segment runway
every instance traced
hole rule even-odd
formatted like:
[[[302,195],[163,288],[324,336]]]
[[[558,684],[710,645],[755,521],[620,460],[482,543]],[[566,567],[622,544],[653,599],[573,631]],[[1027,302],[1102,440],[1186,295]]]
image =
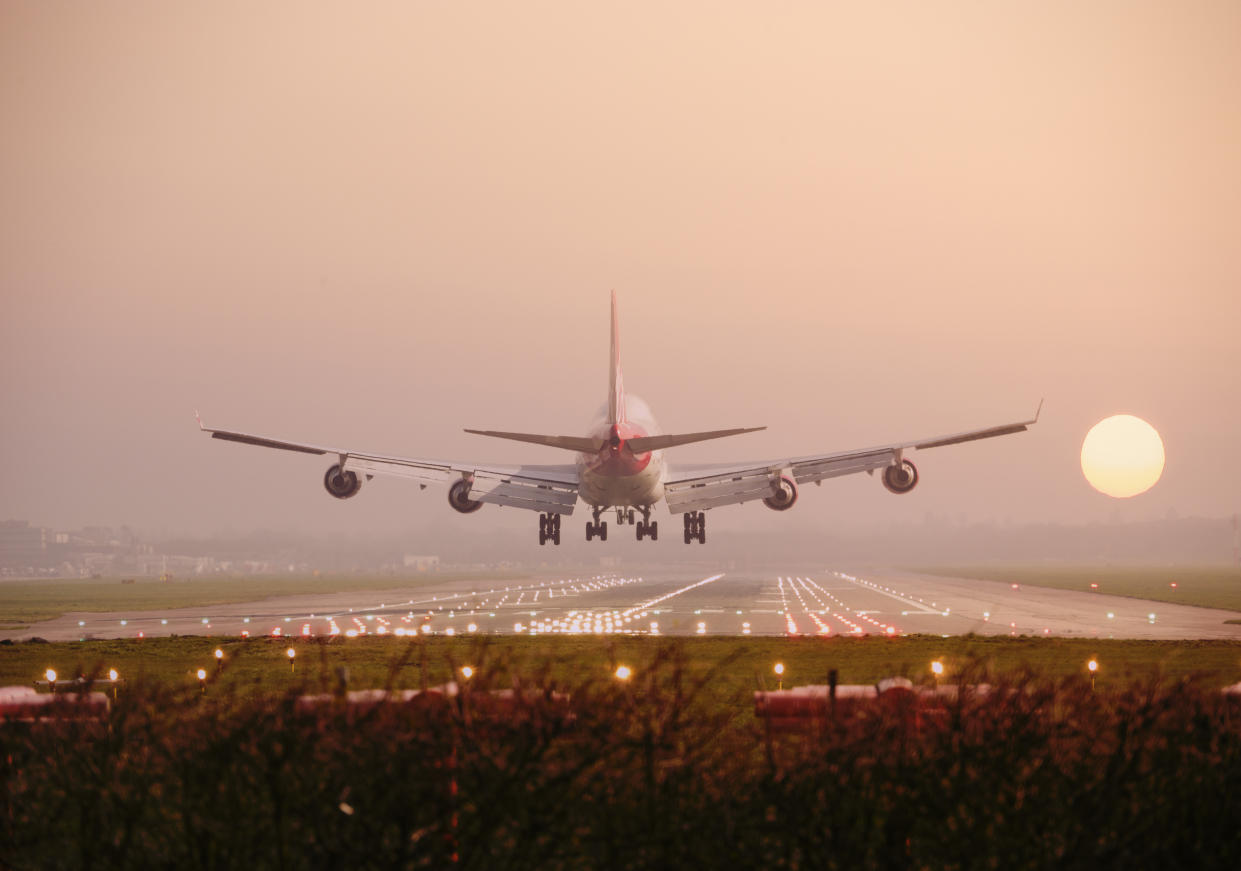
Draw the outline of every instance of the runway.
[[[1241,616],[1233,612],[1090,593],[892,571],[860,572],[782,568],[765,571],[669,570],[638,575],[620,573],[499,581],[411,581],[408,589],[282,597],[247,603],[136,613],[73,613],[2,635],[16,640],[37,636],[51,640],[150,637],[163,635],[288,636],[591,634],[864,637],[931,633],[946,636],[968,634],[1150,639],[1241,638],[1241,626],[1223,622]]]

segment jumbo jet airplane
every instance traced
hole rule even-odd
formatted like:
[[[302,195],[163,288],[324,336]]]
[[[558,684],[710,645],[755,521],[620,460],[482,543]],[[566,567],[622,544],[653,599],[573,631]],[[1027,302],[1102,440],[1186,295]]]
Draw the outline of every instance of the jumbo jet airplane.
[[[611,342],[608,401],[601,417],[585,436],[547,435],[466,429],[468,433],[543,445],[577,453],[575,464],[513,466],[392,457],[206,428],[199,418],[199,427],[214,438],[275,449],[337,457],[324,476],[325,489],[334,497],[347,500],[359,492],[364,481],[379,475],[412,478],[424,489],[429,483],[448,484],[447,502],[459,513],[473,513],[487,503],[526,509],[539,513],[539,544],[561,544],[561,517],[572,514],[580,497],[590,508],[592,519],[585,526],[586,540],[607,541],[608,526],[602,515],[614,509],[617,525],[635,524],[635,511],[642,515],[636,526],[636,539],[658,539],[658,522],[651,519],[652,509],[663,499],[671,513],[683,515],[684,543],[706,542],[706,510],[720,506],[758,500],[775,511],[789,510],[798,499],[798,485],[853,473],[881,471],[882,485],[895,494],[909,493],[919,481],[917,467],[904,455],[908,450],[932,448],[1020,432],[1037,422],[1039,412],[1030,420],[933,438],[909,440],[867,449],[733,464],[666,466],[665,449],[766,429],[757,427],[662,435],[643,401],[624,393],[621,372],[616,296],[612,293]]]

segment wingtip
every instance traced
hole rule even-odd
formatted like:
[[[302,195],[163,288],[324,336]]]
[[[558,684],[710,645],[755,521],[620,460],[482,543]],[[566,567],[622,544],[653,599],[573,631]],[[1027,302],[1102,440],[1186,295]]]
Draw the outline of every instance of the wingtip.
[[[195,413],[194,411],[196,421],[200,430],[204,430],[206,429],[203,423],[200,415],[198,409],[195,409]]]
[[[1033,421],[1034,423],[1038,422],[1044,402],[1045,397],[1040,399]]]

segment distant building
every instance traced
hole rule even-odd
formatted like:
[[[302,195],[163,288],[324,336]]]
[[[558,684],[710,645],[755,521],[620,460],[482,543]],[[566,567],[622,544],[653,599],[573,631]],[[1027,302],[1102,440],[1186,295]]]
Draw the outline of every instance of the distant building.
[[[49,540],[54,538],[50,529],[39,527],[32,527],[27,521],[8,520],[0,522],[0,568],[14,572],[32,571],[49,566],[54,559],[54,554],[49,551]]]
[[[403,564],[405,568],[420,572],[434,572],[439,570],[440,562],[440,558],[436,555],[414,555],[406,554],[403,559]]]

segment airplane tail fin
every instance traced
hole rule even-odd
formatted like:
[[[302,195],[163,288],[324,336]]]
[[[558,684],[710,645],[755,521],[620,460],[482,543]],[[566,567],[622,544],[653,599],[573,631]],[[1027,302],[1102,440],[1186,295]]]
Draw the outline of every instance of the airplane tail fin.
[[[616,295],[613,289],[611,296],[611,333],[608,412],[608,423],[615,424],[625,422],[626,418],[623,384],[620,366],[619,330]]]

